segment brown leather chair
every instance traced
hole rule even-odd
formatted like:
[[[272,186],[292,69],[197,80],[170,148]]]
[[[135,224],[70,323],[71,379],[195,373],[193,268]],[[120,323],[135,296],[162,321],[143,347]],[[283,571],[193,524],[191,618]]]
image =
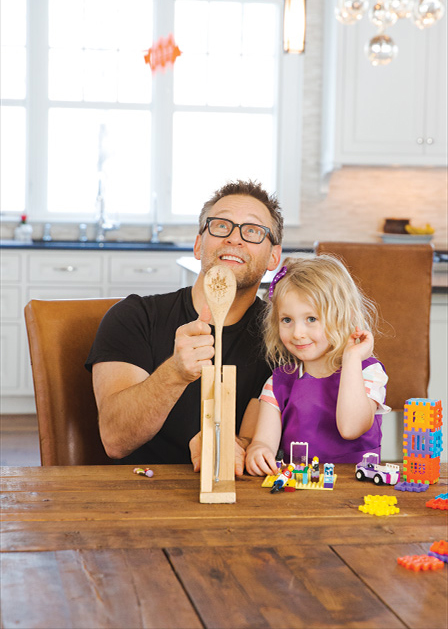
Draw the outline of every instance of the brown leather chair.
[[[384,365],[389,378],[387,389],[386,403],[394,410],[402,410],[406,399],[413,397],[427,397],[429,378],[429,344],[432,277],[433,247],[429,244],[374,244],[339,242],[320,242],[315,244],[316,254],[326,253],[335,254],[346,264],[354,279],[366,295],[376,303],[380,317],[380,334],[375,341],[375,354]]]
[[[38,420],[41,461],[42,465],[95,465],[112,463],[105,453],[99,435],[97,409],[93,392],[91,374],[83,367],[103,315],[119,299],[81,299],[77,300],[32,300],[25,306],[25,318],[28,335]]]

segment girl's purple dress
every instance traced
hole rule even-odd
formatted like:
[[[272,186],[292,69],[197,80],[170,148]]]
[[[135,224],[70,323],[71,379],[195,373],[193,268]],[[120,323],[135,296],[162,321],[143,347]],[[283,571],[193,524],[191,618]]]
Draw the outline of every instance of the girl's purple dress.
[[[308,452],[310,461],[316,455],[321,463],[359,463],[366,452],[376,452],[380,457],[382,415],[375,415],[372,428],[356,440],[345,440],[339,434],[336,423],[336,409],[340,378],[340,371],[326,378],[317,379],[305,372],[300,379],[298,370],[289,374],[280,367],[273,371],[273,392],[280,408],[282,420],[282,435],[280,447],[285,452],[285,461],[289,462],[291,441],[309,442]],[[378,362],[376,358],[370,358],[361,363],[364,370],[368,365]]]

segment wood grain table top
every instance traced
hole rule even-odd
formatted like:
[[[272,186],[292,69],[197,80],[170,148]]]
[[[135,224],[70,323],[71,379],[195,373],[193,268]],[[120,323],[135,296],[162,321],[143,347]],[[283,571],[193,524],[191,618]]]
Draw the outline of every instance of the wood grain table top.
[[[436,571],[414,572],[396,564],[399,556],[427,554],[432,542],[447,539],[448,512],[425,507],[427,500],[447,491],[446,465],[442,465],[442,478],[425,492],[400,492],[389,486],[356,481],[353,465],[337,465],[337,481],[333,491],[295,491],[272,495],[259,478],[244,476],[236,481],[236,504],[199,504],[199,475],[193,473],[190,466],[156,466],[151,479],[133,474],[133,466],[2,468],[1,550],[2,574],[2,628],[15,627],[37,628],[166,627],[272,627],[284,629],[291,627],[416,627],[436,629],[448,627],[448,566]],[[374,516],[358,511],[367,494],[395,496],[400,513],[389,516]]]

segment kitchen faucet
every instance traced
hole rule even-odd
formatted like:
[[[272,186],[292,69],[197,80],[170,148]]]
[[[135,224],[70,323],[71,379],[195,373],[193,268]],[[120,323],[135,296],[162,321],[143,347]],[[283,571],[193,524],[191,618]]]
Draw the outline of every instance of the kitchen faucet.
[[[95,226],[96,228],[96,242],[105,242],[105,232],[114,230],[119,229],[120,223],[116,221],[111,221],[106,217],[104,205],[104,198],[100,193],[97,198],[97,204],[99,207],[99,215]]]
[[[163,230],[163,226],[158,223],[158,219],[157,194],[153,192],[153,219],[151,236],[150,243],[155,244],[159,244],[160,242],[158,235]]]

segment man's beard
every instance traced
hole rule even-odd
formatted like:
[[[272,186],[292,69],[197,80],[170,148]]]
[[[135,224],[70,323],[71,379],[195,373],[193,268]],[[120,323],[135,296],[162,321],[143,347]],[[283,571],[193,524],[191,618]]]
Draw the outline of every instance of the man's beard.
[[[266,265],[259,266],[255,268],[251,265],[251,259],[246,255],[235,256],[244,259],[245,263],[242,267],[242,274],[238,273],[238,266],[230,267],[234,270],[238,291],[250,289],[259,285],[263,276],[266,271]],[[220,256],[225,255],[225,253],[219,252],[212,258],[205,256],[203,256],[201,251],[201,267],[204,274],[206,274],[213,266],[226,263],[220,259]],[[232,253],[228,253],[228,255],[237,255]]]

